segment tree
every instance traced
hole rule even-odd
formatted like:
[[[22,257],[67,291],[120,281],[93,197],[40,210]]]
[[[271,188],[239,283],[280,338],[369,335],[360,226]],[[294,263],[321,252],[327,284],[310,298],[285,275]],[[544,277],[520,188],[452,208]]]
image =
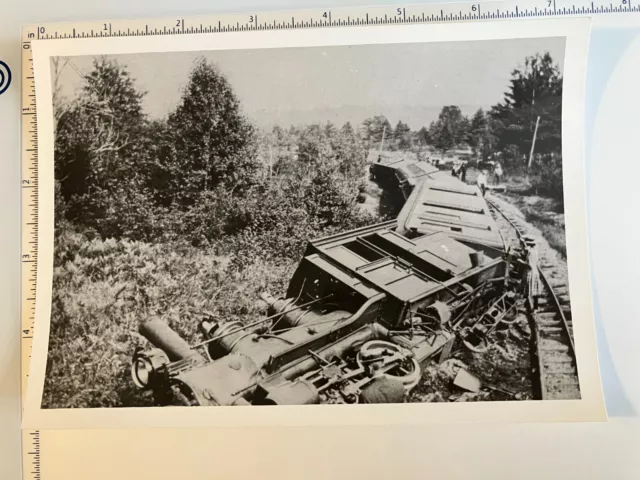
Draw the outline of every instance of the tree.
[[[522,154],[527,153],[530,148],[537,118],[540,117],[536,143],[536,151],[543,154],[561,151],[561,131],[562,77],[548,52],[544,54],[527,57],[523,67],[513,70],[509,90],[505,93],[503,102],[493,107],[490,113],[498,140],[498,149],[513,145]]]
[[[331,139],[326,133],[331,129],[323,128],[319,124],[314,124],[303,129],[300,133],[298,140],[298,157],[299,161],[306,165],[311,170],[318,165],[325,165],[329,163],[333,163],[335,152],[331,144]]]
[[[51,64],[52,88],[52,98],[54,137],[55,139],[57,125],[67,106],[62,93],[62,88],[60,83],[60,79],[63,71],[67,64],[68,60],[60,57],[51,57]],[[64,59],[66,63],[61,63]]]
[[[73,67],[85,80],[77,99],[59,113],[56,130],[55,149],[55,177],[60,182],[59,189],[60,194],[68,204],[67,215],[95,227],[110,212],[110,199],[122,194],[123,189],[135,189],[143,179],[144,173],[133,159],[144,153],[143,142],[139,141],[144,135],[147,122],[140,103],[145,94],[137,90],[126,69],[113,60],[104,57],[94,60],[93,69],[88,75],[83,75]]]
[[[384,134],[385,141],[393,137],[393,133],[391,125],[387,118],[383,115],[379,115],[365,120],[362,125],[362,137],[367,143],[368,148],[379,148]]]
[[[312,176],[322,169],[332,172],[339,171],[346,177],[361,176],[364,169],[366,158],[365,149],[356,135],[351,124],[347,122],[339,131],[331,123],[322,128],[318,125],[310,125],[301,131],[298,141],[298,158],[300,162],[307,166],[306,174]]]
[[[475,113],[471,119],[467,139],[467,141],[472,148],[475,155],[479,156],[486,159],[492,152],[497,140],[492,131],[492,120],[481,107]]]
[[[428,145],[430,142],[429,132],[427,128],[423,126],[417,133],[416,135],[417,135],[418,142],[424,146]]]
[[[469,141],[472,146],[478,145],[476,140],[481,136],[485,129],[487,124],[486,117],[484,112],[482,108],[479,108],[474,114],[470,122]]]
[[[332,138],[333,137],[337,134],[337,130],[335,125],[331,122],[329,121],[325,124],[324,129],[324,133],[328,138]]]
[[[411,130],[409,126],[405,123],[401,121],[398,121],[394,133],[394,137],[397,143],[397,147],[402,150],[408,150],[411,146],[411,137],[410,139]]]
[[[175,160],[182,174],[177,179],[178,198],[185,204],[192,204],[200,192],[212,190],[221,185],[229,189],[236,189],[250,183],[259,166],[255,159],[254,129],[240,112],[240,104],[228,81],[216,67],[208,63],[204,58],[199,58],[189,76],[189,82],[175,111],[169,116],[168,124],[173,133],[176,156]]]
[[[283,128],[278,125],[275,125],[272,130],[272,138],[273,136],[275,146],[282,148],[289,148],[289,136],[287,132]]]
[[[344,176],[348,179],[361,176],[366,164],[366,151],[360,139],[354,130],[350,122],[346,122],[342,127],[334,145],[337,153],[337,158],[340,163],[339,169]]]
[[[341,133],[346,136],[348,137],[355,138],[355,131],[352,125],[348,120],[341,128]]]
[[[431,124],[429,135],[434,146],[443,152],[443,153],[453,148],[461,143],[466,139],[468,130],[468,120],[463,116],[459,107],[455,106],[444,106],[440,113],[437,121]]]

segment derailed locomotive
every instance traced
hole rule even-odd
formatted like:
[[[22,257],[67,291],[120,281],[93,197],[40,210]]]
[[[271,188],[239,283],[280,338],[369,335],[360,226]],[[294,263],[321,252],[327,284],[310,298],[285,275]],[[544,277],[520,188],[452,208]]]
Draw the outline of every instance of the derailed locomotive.
[[[204,341],[192,347],[159,318],[142,323],[140,331],[155,348],[134,353],[131,376],[138,387],[152,390],[158,404],[185,405],[293,405],[323,403],[401,403],[420,380],[425,364],[446,360],[456,340],[479,352],[485,345],[486,336],[501,325],[506,325],[516,316],[518,290],[524,266],[506,249],[488,206],[478,190],[423,162],[400,162],[396,164],[373,164],[371,173],[407,199],[398,219],[311,241],[283,297],[262,296],[268,307],[268,316],[247,325],[235,321],[221,322],[209,317],[200,321]]]

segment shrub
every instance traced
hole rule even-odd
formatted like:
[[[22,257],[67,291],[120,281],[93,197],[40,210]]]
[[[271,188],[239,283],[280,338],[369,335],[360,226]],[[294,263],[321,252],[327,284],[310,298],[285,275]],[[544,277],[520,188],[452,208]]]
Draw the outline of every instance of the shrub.
[[[563,181],[562,156],[558,154],[548,154],[539,157],[532,164],[530,172],[530,180],[533,187],[539,192],[558,199],[563,199]]]

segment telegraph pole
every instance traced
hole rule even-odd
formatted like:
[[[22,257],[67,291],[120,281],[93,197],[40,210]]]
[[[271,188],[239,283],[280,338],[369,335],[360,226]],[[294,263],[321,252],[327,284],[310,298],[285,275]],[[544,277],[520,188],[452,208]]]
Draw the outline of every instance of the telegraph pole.
[[[540,116],[538,116],[536,121],[533,138],[530,153],[528,164],[528,169],[530,169],[532,162],[533,158],[534,150],[537,134],[540,118]]]
[[[381,154],[384,143],[386,129],[386,125],[384,125],[383,128],[383,130],[381,142],[379,150],[380,154]]]

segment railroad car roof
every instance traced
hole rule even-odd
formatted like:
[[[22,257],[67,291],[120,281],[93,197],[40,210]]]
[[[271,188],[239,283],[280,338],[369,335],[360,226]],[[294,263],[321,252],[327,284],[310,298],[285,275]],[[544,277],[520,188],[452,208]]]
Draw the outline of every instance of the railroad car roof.
[[[437,167],[425,162],[416,162],[415,160],[403,158],[399,160],[382,162],[374,164],[375,168],[388,169],[392,170],[399,180],[409,180],[409,181],[440,171]]]
[[[503,243],[496,223],[489,210],[488,205],[477,187],[468,185],[446,172],[441,171],[430,176],[413,190],[398,218],[398,229],[401,233],[414,232],[425,234],[437,232],[443,232],[460,241],[502,249]]]

